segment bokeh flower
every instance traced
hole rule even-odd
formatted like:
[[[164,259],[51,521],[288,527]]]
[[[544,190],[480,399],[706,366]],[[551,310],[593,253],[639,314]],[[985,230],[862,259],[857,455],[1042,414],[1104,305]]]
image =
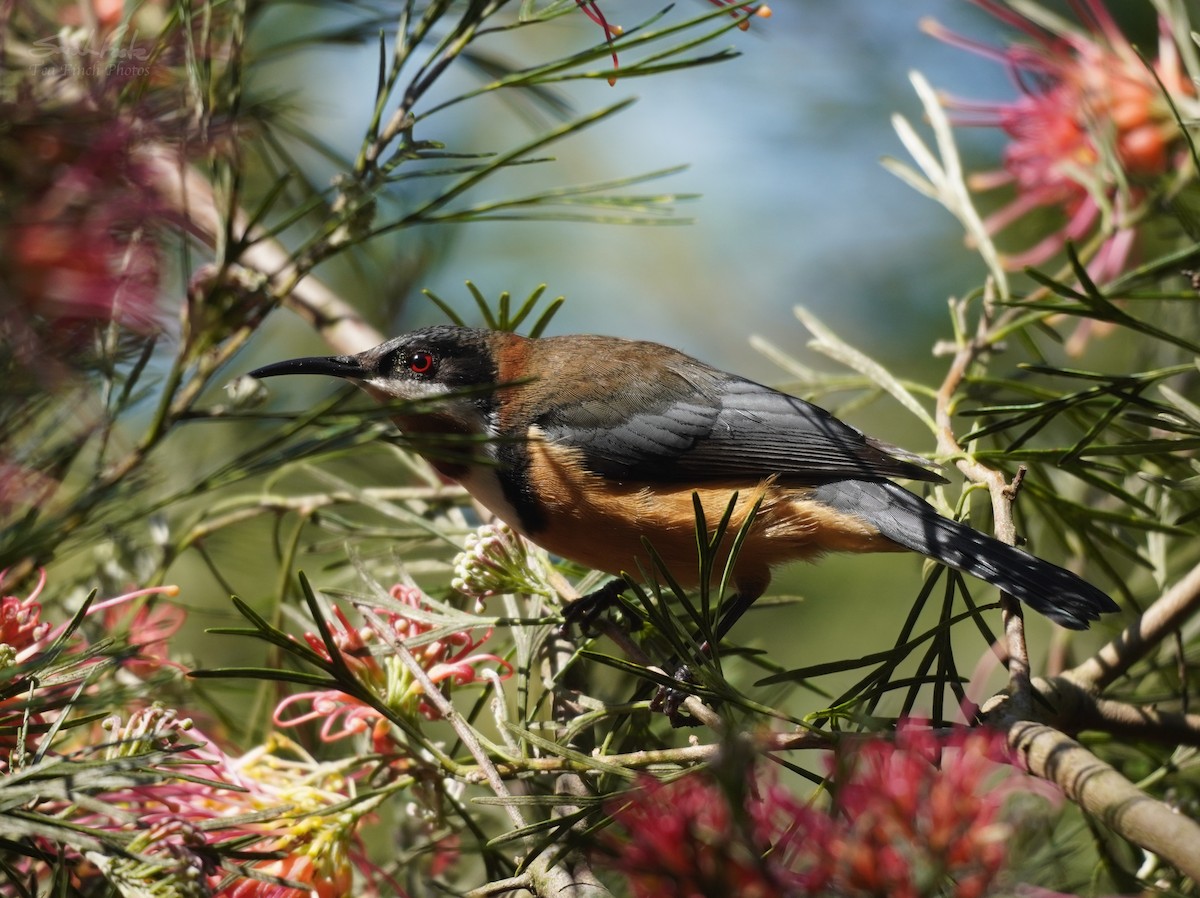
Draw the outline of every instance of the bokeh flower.
[[[93,612],[103,611],[104,626],[109,633],[125,634],[131,650],[123,664],[125,669],[144,679],[163,666],[183,670],[184,666],[170,658],[170,640],[183,626],[186,620],[186,612],[178,606],[167,602],[133,603],[123,596],[116,600],[110,600],[92,608]]]
[[[1056,231],[1005,259],[1011,268],[1042,264],[1059,253],[1067,242],[1096,237],[1098,246],[1088,265],[1091,278],[1102,284],[1125,269],[1134,243],[1138,219],[1151,197],[1161,193],[1182,170],[1191,178],[1186,141],[1170,108],[1173,103],[1184,121],[1194,120],[1199,110],[1191,74],[1185,68],[1172,23],[1160,16],[1157,55],[1144,61],[1101,0],[1080,0],[1072,5],[1083,27],[1064,22],[1055,30],[995,0],[972,0],[975,4],[1020,32],[1025,39],[1001,49],[974,42],[933,22],[924,23],[928,33],[1003,64],[1021,92],[1014,101],[986,102],[949,97],[944,100],[957,124],[1001,128],[1009,137],[1000,170],[975,175],[969,183],[979,191],[1011,186],[1016,195],[985,221],[990,233],[998,233],[1036,210],[1058,209],[1064,222]]]
[[[746,807],[736,807],[719,781],[708,771],[699,771],[665,783],[646,775],[639,779],[635,790],[605,805],[617,829],[606,841],[609,856],[606,862],[621,872],[634,898],[703,898],[715,895],[746,896],[750,898],[783,898],[785,872],[767,853],[774,843],[784,838],[790,823],[782,830],[772,828],[786,813],[777,813],[776,799],[783,798],[794,811],[804,809],[785,792],[773,790],[750,802],[759,805],[757,819],[749,818]]]
[[[193,77],[199,63],[218,73],[228,48],[220,38],[232,13],[219,8],[202,17],[174,15],[161,1],[127,3],[98,0],[94,3],[56,4],[55,16],[44,18],[32,9],[4,21],[8,88],[0,105],[0,321],[4,355],[13,357],[43,382],[53,383],[58,364],[83,368],[97,333],[112,327],[141,336],[159,331],[162,321],[158,301],[169,241],[187,232],[188,205],[163,174],[211,151],[230,133],[226,119],[202,107]]]
[[[958,729],[944,737],[917,723],[901,723],[893,740],[872,739],[856,744],[840,762],[834,785],[837,814],[832,835],[821,851],[810,855],[811,870],[841,894],[888,895],[900,898],[941,893],[950,884],[956,898],[976,898],[990,893],[1007,859],[1011,828],[1001,812],[1015,784],[1026,778],[1006,762],[1004,734],[986,729]]]
[[[833,807],[828,811],[802,801],[761,770],[748,773],[745,781],[728,783],[709,771],[694,772],[666,784],[645,777],[635,790],[605,805],[616,825],[607,839],[608,863],[622,874],[635,898],[699,898],[719,894],[759,896],[763,898],[827,894],[852,898],[885,895],[900,898],[940,895],[973,898],[995,893],[1008,858],[1008,841],[1012,831],[1004,806],[1016,785],[1028,779],[1006,762],[1003,734],[981,729],[939,734],[917,723],[903,722],[893,737],[847,741],[834,760],[832,780]]]
[[[439,632],[433,639],[428,635],[440,630],[428,599],[417,588],[397,583],[389,592],[397,605],[363,612],[370,617],[364,626],[355,628],[341,608],[335,606],[327,625],[340,660],[361,685],[389,709],[410,719],[418,715],[433,719],[440,715],[427,700],[423,688],[400,658],[386,650],[385,639],[400,641],[407,646],[431,681],[446,688],[511,677],[512,665],[497,655],[477,651],[491,637],[491,628],[465,628],[452,632]],[[391,726],[377,707],[337,689],[300,692],[286,698],[275,709],[274,722],[283,728],[320,721],[320,735],[324,741],[334,741],[370,731],[373,750],[383,753],[393,752]],[[329,648],[318,634],[308,632],[303,638],[319,656],[331,661]]]
[[[59,485],[58,480],[41,471],[0,458],[0,522],[7,522],[28,511],[51,495]],[[1,448],[4,441],[0,441]]]
[[[156,226],[167,214],[137,148],[145,141],[134,121],[80,108],[63,109],[58,120],[48,119],[43,111],[8,105],[0,111],[9,126],[0,142],[0,179],[21,189],[5,193],[0,239],[0,328],[20,357],[50,347],[60,351],[81,346],[96,323],[114,322],[134,332],[149,333],[158,327],[156,304],[161,267],[160,235]]]

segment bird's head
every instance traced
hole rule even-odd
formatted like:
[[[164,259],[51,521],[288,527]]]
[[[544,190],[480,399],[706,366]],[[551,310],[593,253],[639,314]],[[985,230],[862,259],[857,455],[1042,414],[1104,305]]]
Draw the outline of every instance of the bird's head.
[[[496,334],[485,330],[444,325],[420,329],[394,338],[363,352],[353,355],[296,358],[267,365],[250,372],[250,376],[257,378],[302,374],[333,376],[354,381],[380,399],[421,400],[494,386],[498,376],[494,347]]]

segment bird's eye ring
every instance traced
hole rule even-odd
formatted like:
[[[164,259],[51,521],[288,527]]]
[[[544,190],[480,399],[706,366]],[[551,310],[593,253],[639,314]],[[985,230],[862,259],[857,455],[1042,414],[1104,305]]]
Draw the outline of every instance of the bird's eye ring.
[[[407,361],[407,366],[410,372],[417,375],[426,376],[433,374],[436,367],[436,358],[432,353],[426,350],[417,350],[410,354]]]

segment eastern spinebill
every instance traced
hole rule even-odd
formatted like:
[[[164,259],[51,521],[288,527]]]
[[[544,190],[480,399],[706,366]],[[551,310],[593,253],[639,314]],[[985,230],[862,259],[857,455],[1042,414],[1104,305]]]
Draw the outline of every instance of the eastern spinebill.
[[[925,501],[888,478],[945,483],[923,458],[868,436],[811,403],[710,366],[662,344],[583,334],[535,339],[509,333],[454,326],[436,326],[413,331],[356,355],[291,359],[257,369],[254,378],[299,374],[327,375],[352,380],[380,401],[445,399],[394,415],[395,424],[409,434],[484,437],[476,458],[450,461],[433,455],[427,460],[443,475],[461,483],[474,498],[511,527],[553,554],[617,576],[646,562],[645,538],[681,584],[693,587],[698,579],[695,494],[709,522],[721,519],[734,492],[738,493],[729,532],[737,532],[756,503],[758,511],[733,566],[736,614],[725,613],[720,632],[766,590],[774,566],[831,552],[915,551],[993,584],[1066,628],[1084,629],[1102,613],[1118,610],[1110,597],[1074,574],[939,514]]]

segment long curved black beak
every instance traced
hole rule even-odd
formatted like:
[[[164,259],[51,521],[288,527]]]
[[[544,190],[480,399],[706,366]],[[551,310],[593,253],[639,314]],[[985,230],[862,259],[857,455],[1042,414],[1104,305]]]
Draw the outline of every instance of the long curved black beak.
[[[310,357],[287,360],[267,365],[249,372],[249,377],[262,378],[284,375],[304,374],[321,375],[360,380],[371,377],[373,372],[366,368],[357,356],[335,356],[333,357]]]

